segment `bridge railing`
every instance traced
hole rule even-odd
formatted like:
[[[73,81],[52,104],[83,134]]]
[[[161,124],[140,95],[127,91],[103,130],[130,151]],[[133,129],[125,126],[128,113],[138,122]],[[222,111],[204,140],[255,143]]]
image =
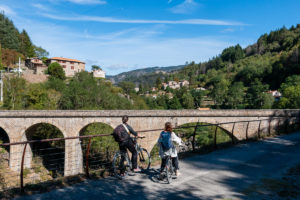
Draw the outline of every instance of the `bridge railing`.
[[[103,174],[110,174],[111,161],[114,154],[118,149],[116,142],[107,148],[107,143],[114,143],[109,141],[102,138],[112,137],[112,134],[100,134],[98,135],[93,135],[48,139],[24,141],[25,142],[16,142],[0,144],[0,151],[4,148],[16,149],[9,156],[9,160],[1,158],[0,163],[0,192],[8,189],[20,187],[22,193],[25,185],[32,187],[37,183],[45,182],[51,185],[51,181],[58,180],[62,177],[79,174],[83,174],[88,178],[92,176],[103,176]],[[252,123],[259,123],[256,134],[256,138],[260,138],[264,136],[262,132],[261,125],[264,121],[268,121],[268,130],[265,134],[269,136],[274,132],[279,133],[282,128],[286,133],[292,131],[290,127],[298,129],[300,126],[298,117],[276,117],[269,119],[262,119],[210,124],[203,124],[197,123],[194,125],[175,127],[175,131],[181,129],[193,128],[192,139],[192,150],[195,151],[199,148],[196,143],[197,130],[202,127],[215,126],[213,138],[213,144],[214,148],[218,148],[217,137],[218,139],[218,129],[225,125],[232,125],[230,136],[232,145],[238,142],[234,135],[235,128],[241,123],[246,124],[246,140],[251,139],[254,135],[248,136],[249,126]],[[136,132],[143,133],[158,131],[163,129],[152,129],[150,130],[141,130]],[[99,151],[98,147],[106,145],[107,149]],[[275,119],[275,127],[271,125]],[[297,123],[297,127],[293,126]]]

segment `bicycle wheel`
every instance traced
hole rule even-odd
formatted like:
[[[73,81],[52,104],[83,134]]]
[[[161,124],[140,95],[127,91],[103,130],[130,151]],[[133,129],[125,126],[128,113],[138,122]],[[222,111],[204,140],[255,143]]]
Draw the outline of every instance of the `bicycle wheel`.
[[[151,163],[151,157],[149,153],[146,149],[143,148],[141,149],[142,151],[138,153],[138,165],[140,169],[145,170],[149,170]]]
[[[127,176],[130,169],[130,166],[131,164],[128,158],[128,154],[126,153],[123,158],[124,160],[122,165],[122,153],[118,152],[114,156],[112,165],[113,169],[113,172],[115,177],[121,180],[123,178]]]
[[[172,180],[173,172],[173,168],[172,163],[170,159],[171,158],[168,158],[165,170],[166,170],[166,175],[167,183],[170,184]]]

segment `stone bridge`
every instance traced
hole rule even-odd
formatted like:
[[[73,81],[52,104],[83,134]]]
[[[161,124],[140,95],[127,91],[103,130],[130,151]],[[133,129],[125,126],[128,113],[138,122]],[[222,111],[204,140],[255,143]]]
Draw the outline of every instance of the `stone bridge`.
[[[300,110],[209,110],[205,111],[193,110],[110,110],[88,111],[59,111],[0,111],[0,126],[7,134],[10,142],[19,142],[27,140],[25,132],[30,128],[36,124],[45,123],[53,125],[61,131],[64,137],[68,137],[79,136],[80,131],[87,126],[93,123],[104,123],[114,128],[121,123],[121,116],[125,115],[129,115],[129,123],[136,131],[140,130],[163,129],[165,122],[169,121],[175,126],[179,126],[187,123],[198,122],[203,122],[213,124],[239,121],[262,120],[260,124],[260,121],[248,123],[246,122],[240,123],[236,123],[233,134],[236,139],[241,140],[246,138],[246,129],[248,129],[248,137],[250,138],[256,134],[259,126],[262,133],[274,128],[283,121],[279,121],[278,117],[293,117],[294,122],[298,121],[298,116],[300,116]],[[73,175],[82,172],[82,152],[79,139],[65,140],[65,175]],[[22,155],[23,145],[14,145],[10,147],[10,160],[9,164],[11,169],[16,170],[20,170],[20,162]],[[142,141],[142,145],[150,152],[158,138],[160,131],[150,131],[140,134],[147,137]],[[31,167],[32,153],[30,147],[28,146],[25,159],[25,167]],[[234,124],[225,124],[219,126],[223,129],[231,132]]]

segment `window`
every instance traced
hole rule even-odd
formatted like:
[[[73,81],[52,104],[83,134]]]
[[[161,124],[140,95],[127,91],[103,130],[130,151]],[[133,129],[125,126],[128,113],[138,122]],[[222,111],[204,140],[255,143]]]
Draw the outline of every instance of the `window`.
[[[66,65],[62,65],[63,68],[66,68]]]
[[[71,69],[74,70],[74,66],[71,66]]]

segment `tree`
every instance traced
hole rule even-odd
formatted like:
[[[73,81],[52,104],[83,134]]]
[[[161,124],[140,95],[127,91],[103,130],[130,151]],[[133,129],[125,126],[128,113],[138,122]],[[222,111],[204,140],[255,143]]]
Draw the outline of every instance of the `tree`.
[[[244,89],[245,91],[245,88],[242,82],[235,82],[230,86],[228,91],[227,102],[230,108],[236,109],[242,104],[243,104],[245,94]]]
[[[181,109],[182,107],[179,100],[175,95],[169,102],[169,109]]]
[[[275,107],[283,109],[299,109],[300,107],[300,85],[295,85],[297,86],[293,86],[285,87],[282,92],[282,98],[278,101],[280,102],[276,103]]]
[[[24,107],[30,109],[37,109],[39,110],[44,109],[47,104],[48,100],[48,96],[47,91],[41,86],[42,85],[37,83],[35,84],[30,84],[27,89],[26,93],[24,97],[24,101],[25,103]]]
[[[20,52],[26,57],[34,57],[35,55],[35,48],[30,39],[26,31],[24,29],[20,34]]]
[[[161,87],[162,82],[161,81],[160,77],[157,77],[156,82],[156,88],[160,89]]]
[[[228,79],[227,81],[224,77],[218,77],[213,83],[213,89],[211,90],[211,94],[210,94],[214,101],[218,108],[220,106],[225,102],[228,90],[229,83]]]
[[[123,90],[126,95],[130,95],[129,94],[134,92],[135,84],[131,82],[127,81],[123,81],[119,83],[119,85]]]
[[[2,48],[7,49],[5,48],[18,51],[20,47],[19,33],[18,31],[11,20],[4,16],[4,14],[0,13],[0,43],[2,44]]]
[[[284,83],[282,83],[280,87],[281,91],[284,91],[287,87],[300,85],[300,75],[294,75],[287,77]]]
[[[91,67],[93,72],[94,71],[95,71],[100,69],[101,71],[101,67],[97,65],[92,65]]]
[[[201,107],[203,97],[205,92],[201,90],[197,90],[195,89],[191,91],[191,94],[193,98],[195,108],[197,108]]]
[[[13,77],[7,77],[7,79],[4,79],[4,107],[6,107],[8,109],[13,109],[11,110],[18,109],[23,109],[25,104],[24,99],[25,92],[26,88],[26,83],[24,79],[23,78]]]
[[[144,94],[145,90],[144,92],[144,88],[142,84],[140,82],[139,86],[139,90],[138,93],[140,94]]]
[[[247,99],[248,107],[250,108],[254,108],[259,109],[263,108],[265,100],[264,100],[266,96],[263,94],[268,90],[269,86],[267,84],[263,84],[257,79],[256,78],[250,86],[247,92]]]
[[[34,46],[34,48],[35,56],[39,57],[41,59],[49,56],[49,52],[48,52],[44,49],[42,47]]]
[[[244,58],[245,55],[243,50],[239,44],[235,46],[234,46],[224,49],[221,55],[222,60],[225,61],[231,61],[233,63],[238,60]]]
[[[51,63],[48,67],[48,74],[52,77],[57,78],[63,80],[67,79],[66,78],[65,73],[63,69],[59,63],[55,62],[53,63]]]
[[[187,92],[183,94],[182,99],[182,107],[186,109],[193,109],[194,107],[194,101],[193,97],[190,92]]]

